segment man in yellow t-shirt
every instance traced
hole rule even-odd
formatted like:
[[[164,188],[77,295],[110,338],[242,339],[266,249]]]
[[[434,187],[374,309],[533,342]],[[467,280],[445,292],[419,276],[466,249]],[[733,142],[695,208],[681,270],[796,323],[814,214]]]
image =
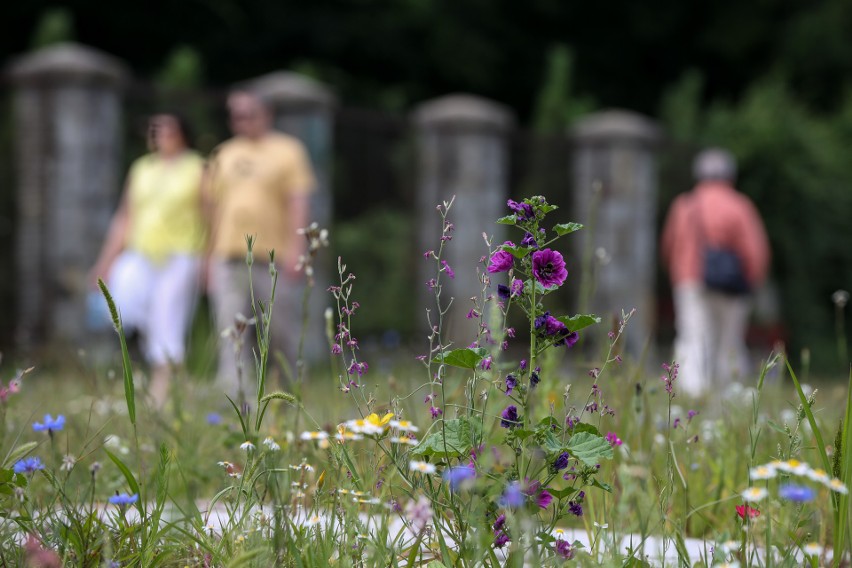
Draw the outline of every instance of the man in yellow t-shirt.
[[[248,319],[253,315],[250,304],[249,271],[246,265],[246,235],[254,236],[254,262],[251,271],[255,300],[268,302],[272,291],[268,266],[269,252],[274,250],[275,262],[280,272],[271,322],[271,354],[280,349],[291,362],[294,354],[293,344],[299,333],[292,292],[298,285],[296,266],[304,248],[304,239],[297,234],[297,229],[308,225],[309,196],[315,185],[312,169],[305,148],[299,140],[273,130],[271,109],[255,94],[245,91],[233,91],[227,99],[231,128],[236,136],[218,146],[211,157],[204,185],[211,226],[208,286],[218,329],[225,332],[234,328],[238,313]],[[238,348],[229,332],[220,337],[218,382],[230,395],[238,395],[240,390],[249,397],[255,390],[253,359],[248,356],[254,343],[254,330],[248,329],[242,335],[241,373],[238,369]]]

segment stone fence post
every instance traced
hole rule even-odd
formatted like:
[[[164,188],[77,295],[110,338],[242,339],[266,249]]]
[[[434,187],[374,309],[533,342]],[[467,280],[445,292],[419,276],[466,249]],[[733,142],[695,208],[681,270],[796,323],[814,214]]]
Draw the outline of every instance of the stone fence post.
[[[120,91],[127,74],[123,65],[111,56],[76,43],[62,43],[22,56],[5,71],[14,88],[14,125],[17,168],[17,198],[18,206],[16,243],[17,273],[17,344],[29,349],[41,340],[78,345],[85,325],[85,300],[89,287],[86,274],[96,258],[109,223],[121,185],[122,107]]]
[[[573,198],[577,219],[587,227],[580,232],[578,258],[591,258],[590,285],[581,299],[582,306],[604,317],[605,325],[610,325],[609,317],[619,318],[621,309],[637,309],[627,329],[625,347],[633,355],[639,355],[652,340],[655,327],[655,278],[657,265],[656,246],[656,217],[658,174],[655,150],[661,136],[660,128],[651,120],[636,113],[619,110],[610,110],[592,114],[578,121],[572,132],[575,145],[573,157]]]
[[[305,145],[309,153],[318,185],[311,201],[310,219],[317,222],[321,228],[329,228],[332,218],[331,174],[332,170],[334,117],[336,99],[329,89],[320,83],[305,76],[292,72],[278,71],[248,81],[247,86],[270,103],[274,111],[275,128],[297,138]],[[315,269],[316,286],[311,296],[308,334],[305,343],[305,354],[308,359],[315,359],[325,352],[327,343],[324,337],[324,322],[322,318],[325,307],[333,304],[330,295],[326,290],[331,282],[329,251],[324,250]],[[278,292],[301,295],[302,290],[282,290]]]
[[[509,157],[507,136],[514,122],[511,112],[502,105],[476,96],[455,94],[425,102],[416,109],[413,116],[416,129],[419,167],[417,189],[418,252],[438,248],[441,234],[441,222],[435,206],[456,196],[449,218],[454,225],[453,240],[447,243],[443,256],[455,273],[454,279],[442,275],[442,303],[454,298],[451,309],[444,321],[446,336],[456,348],[466,346],[478,335],[476,322],[464,317],[473,305],[469,298],[480,295],[481,289],[477,273],[480,258],[489,252],[481,234],[492,236],[496,245],[504,241],[504,227],[495,223],[496,219],[505,214],[508,194]],[[434,324],[437,315],[434,293],[424,284],[436,275],[434,263],[423,261],[418,273],[417,290],[422,315],[429,308]]]

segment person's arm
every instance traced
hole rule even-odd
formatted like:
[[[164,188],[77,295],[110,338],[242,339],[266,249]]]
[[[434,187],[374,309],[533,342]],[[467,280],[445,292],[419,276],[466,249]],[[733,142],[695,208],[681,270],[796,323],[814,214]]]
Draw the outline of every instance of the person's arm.
[[[740,245],[740,251],[743,256],[747,278],[754,288],[759,287],[766,279],[768,272],[771,253],[765,228],[759,213],[751,201],[747,201],[741,220],[741,231],[742,239]]]
[[[130,212],[128,184],[126,182],[125,187],[119,206],[112,219],[103,245],[99,255],[89,274],[89,281],[92,286],[97,286],[97,279],[107,280],[114,261],[125,248],[130,225]]]

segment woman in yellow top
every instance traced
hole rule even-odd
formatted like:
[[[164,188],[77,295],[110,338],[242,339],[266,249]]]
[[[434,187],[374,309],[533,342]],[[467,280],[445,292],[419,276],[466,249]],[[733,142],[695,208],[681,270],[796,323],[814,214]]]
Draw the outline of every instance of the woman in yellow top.
[[[144,355],[151,366],[149,393],[157,406],[161,406],[168,395],[171,364],[180,364],[184,361],[187,333],[194,311],[198,294],[205,235],[201,206],[200,187],[204,164],[200,155],[190,148],[188,128],[184,120],[176,114],[160,114],[151,118],[149,144],[152,152],[134,161],[129,171],[122,200],[112,222],[104,245],[92,272],[93,281],[100,277],[106,281],[120,311],[124,328],[139,331]]]

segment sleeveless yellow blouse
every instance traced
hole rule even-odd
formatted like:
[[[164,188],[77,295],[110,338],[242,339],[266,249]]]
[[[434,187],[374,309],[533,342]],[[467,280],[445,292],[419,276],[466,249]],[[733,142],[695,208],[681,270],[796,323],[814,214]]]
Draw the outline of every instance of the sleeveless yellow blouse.
[[[130,168],[128,191],[130,219],[129,233],[127,247],[143,254],[155,262],[162,262],[173,254],[202,254],[205,244],[205,233],[200,202],[200,188],[204,162],[196,152],[188,151],[168,162],[155,154],[148,154],[136,160]]]

